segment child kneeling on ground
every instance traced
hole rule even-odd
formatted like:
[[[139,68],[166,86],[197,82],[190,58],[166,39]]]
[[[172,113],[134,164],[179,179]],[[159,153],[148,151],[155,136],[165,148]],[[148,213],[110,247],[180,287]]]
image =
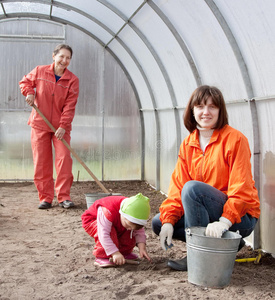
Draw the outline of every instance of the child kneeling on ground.
[[[144,226],[149,218],[150,212],[150,206],[148,198],[139,193],[137,195],[127,198],[123,196],[113,196],[105,197],[95,201],[82,215],[82,225],[86,232],[95,239],[95,244],[93,254],[96,257],[94,265],[101,267],[108,267],[125,264],[125,259],[130,259],[134,260],[138,258],[137,254],[131,253],[136,245],[138,246],[140,258],[146,257],[150,262],[151,260],[146,250],[146,238]],[[111,257],[113,261],[109,261]]]

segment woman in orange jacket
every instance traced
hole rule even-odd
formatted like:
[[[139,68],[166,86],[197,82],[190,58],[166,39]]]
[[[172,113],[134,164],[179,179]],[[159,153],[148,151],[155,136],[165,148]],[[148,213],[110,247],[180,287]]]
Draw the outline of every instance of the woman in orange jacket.
[[[190,134],[184,140],[180,147],[177,163],[172,175],[168,192],[168,196],[160,206],[160,213],[155,216],[152,221],[153,231],[160,236],[160,242],[163,250],[172,245],[172,238],[186,242],[185,228],[196,226],[206,227],[206,236],[220,238],[225,231],[239,231],[242,237],[246,237],[253,231],[260,214],[260,204],[257,191],[252,176],[250,160],[251,156],[248,140],[242,133],[228,125],[228,119],[225,102],[221,91],[215,87],[205,85],[197,88],[190,97],[184,116],[184,123]],[[169,260],[167,265],[176,270],[187,271],[187,257],[180,260]],[[241,240],[240,247],[244,245],[245,241]]]
[[[55,128],[56,132],[54,133],[36,111],[32,110],[28,123],[32,127],[31,132],[31,140],[34,164],[34,182],[38,191],[40,203],[38,209],[46,209],[51,208],[54,195],[53,167],[52,146],[53,143],[55,150],[55,161],[56,175],[55,188],[58,204],[66,209],[75,206],[70,197],[70,191],[73,180],[72,169],[72,160],[69,149],[60,141],[63,139],[70,145],[70,139],[71,124],[73,120],[79,91],[79,81],[77,77],[67,69],[70,63],[73,52],[70,46],[64,44],[60,44],[53,50],[53,63],[50,65],[38,66],[25,76],[19,83],[22,94],[26,97],[26,101],[31,107],[34,103]]]

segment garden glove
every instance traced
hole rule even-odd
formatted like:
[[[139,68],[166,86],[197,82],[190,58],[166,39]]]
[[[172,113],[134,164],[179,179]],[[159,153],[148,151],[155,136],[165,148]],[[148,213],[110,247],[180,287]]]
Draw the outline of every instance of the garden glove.
[[[231,220],[230,222],[227,218],[221,217],[220,216],[219,221],[218,221],[211,223],[210,222],[206,228],[206,233],[205,231],[206,236],[221,238],[222,234],[227,231],[229,230],[229,229],[232,225]]]
[[[172,224],[170,223],[164,223],[161,228],[160,235],[159,233],[160,239],[160,243],[163,250],[167,250],[167,245],[169,249],[169,246],[172,245],[172,238],[174,230],[174,228]]]

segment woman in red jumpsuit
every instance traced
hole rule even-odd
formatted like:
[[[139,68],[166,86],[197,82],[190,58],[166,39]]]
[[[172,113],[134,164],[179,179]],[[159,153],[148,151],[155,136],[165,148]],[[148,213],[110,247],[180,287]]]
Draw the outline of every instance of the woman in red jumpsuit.
[[[38,66],[32,70],[29,74],[25,75],[19,83],[21,92],[26,98],[26,102],[31,106],[35,104],[54,127],[57,132],[53,132],[37,112],[33,108],[28,123],[31,127],[31,141],[34,165],[34,182],[38,191],[40,203],[38,209],[46,209],[51,208],[55,189],[57,198],[59,205],[66,208],[75,206],[70,197],[70,191],[73,180],[72,169],[72,160],[69,149],[60,141],[63,139],[70,145],[70,138],[71,124],[73,120],[79,91],[79,81],[77,77],[67,69],[70,63],[73,52],[70,46],[64,44],[60,44],[53,50],[53,63],[49,65]],[[53,166],[52,143],[55,149],[55,158],[56,178],[54,187],[53,172]]]

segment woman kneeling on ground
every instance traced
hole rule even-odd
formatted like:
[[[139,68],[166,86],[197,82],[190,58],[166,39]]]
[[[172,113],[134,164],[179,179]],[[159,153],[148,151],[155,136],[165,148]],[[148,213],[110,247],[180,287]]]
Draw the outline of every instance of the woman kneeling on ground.
[[[205,85],[197,88],[191,96],[184,114],[184,123],[190,134],[184,140],[180,147],[177,163],[172,175],[168,192],[168,196],[160,206],[160,213],[155,216],[152,221],[153,231],[160,236],[161,247],[165,250],[172,244],[172,238],[186,242],[185,228],[196,226],[206,227],[206,236],[220,238],[225,231],[238,231],[243,238],[251,234],[256,224],[260,214],[260,204],[257,191],[252,176],[250,159],[251,155],[248,140],[242,133],[228,125],[228,117],[225,103],[222,93],[218,88]],[[168,260],[168,266],[176,270],[187,271],[187,256],[179,260]],[[245,243],[241,240],[239,250]]]

